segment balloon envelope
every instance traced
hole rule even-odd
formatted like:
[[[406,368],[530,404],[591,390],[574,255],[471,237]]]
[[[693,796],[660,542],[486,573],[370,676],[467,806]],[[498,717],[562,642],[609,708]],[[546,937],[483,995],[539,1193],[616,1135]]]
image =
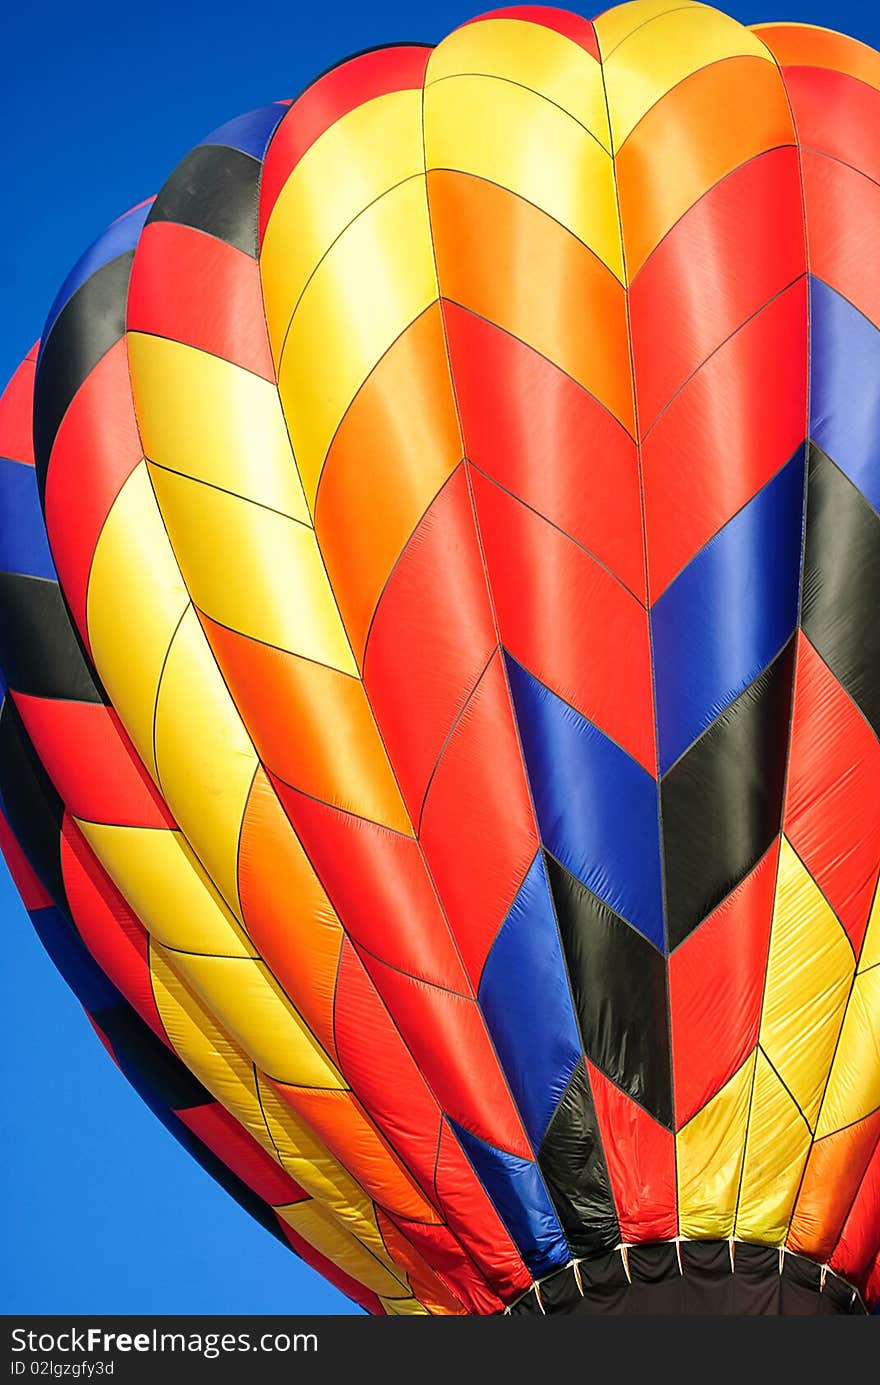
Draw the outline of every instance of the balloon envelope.
[[[880,1296],[880,639],[875,610],[880,581],[880,55],[848,38],[799,25],[745,27],[706,5],[636,0],[595,19],[531,6],[466,23],[437,46],[383,47],[341,63],[299,97],[235,119],[190,151],[155,197],[117,220],[72,270],[0,408],[0,657],[6,694],[0,719],[3,848],[44,941],[122,1068],[178,1137],[272,1230],[370,1312],[625,1311],[851,1311]]]

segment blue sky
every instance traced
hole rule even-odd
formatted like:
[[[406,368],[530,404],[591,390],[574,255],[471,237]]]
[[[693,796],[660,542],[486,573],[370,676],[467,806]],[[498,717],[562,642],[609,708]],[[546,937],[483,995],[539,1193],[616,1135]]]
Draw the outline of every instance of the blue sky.
[[[58,285],[81,252],[110,221],[155,190],[190,146],[226,119],[280,97],[296,95],[312,77],[350,51],[397,39],[434,42],[481,6],[449,3],[339,2],[308,7],[268,0],[252,6],[216,0],[155,0],[147,7],[49,0],[11,5],[3,23],[4,71],[0,92],[7,212],[0,225],[0,280],[3,284],[0,383],[7,379],[38,333]],[[0,1274],[0,1310],[9,1313],[336,1313],[350,1310],[346,1301],[251,1221],[177,1146],[110,1063],[73,998],[44,955],[0,860],[0,916],[4,961],[0,981],[4,1225],[10,1253]],[[788,19],[832,25],[880,48],[880,10],[876,0],[763,0],[754,3],[718,2],[743,22]]]

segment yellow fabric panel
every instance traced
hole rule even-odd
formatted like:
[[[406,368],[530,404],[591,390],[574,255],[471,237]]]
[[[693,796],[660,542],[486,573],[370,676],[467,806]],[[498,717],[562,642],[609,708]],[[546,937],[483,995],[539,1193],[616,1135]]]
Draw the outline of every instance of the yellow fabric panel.
[[[174,550],[195,606],[216,621],[260,641],[352,673],[358,671],[331,591],[313,528],[242,499],[153,466],[150,471]]]
[[[381,1301],[387,1313],[392,1316],[419,1315],[429,1315],[427,1308],[414,1297],[401,1298],[397,1299],[379,1295]]]
[[[817,1138],[854,1123],[880,1107],[880,968],[875,967],[859,974],[854,982],[817,1127]]]
[[[223,683],[193,607],[188,608],[173,638],[159,687],[155,718],[155,741],[157,770],[163,795],[221,894],[240,919],[241,913],[237,882],[239,841],[242,819],[259,759]]]
[[[365,1246],[347,1233],[342,1226],[319,1205],[310,1200],[275,1209],[278,1215],[318,1250],[375,1293],[393,1297],[402,1287],[407,1287],[405,1275],[400,1272],[394,1273],[371,1254]]]
[[[96,546],[90,573],[87,603],[87,624],[94,662],[100,677],[144,764],[155,775],[153,744],[153,711],[161,670],[171,637],[190,600],[170,548],[148,475],[146,463],[142,462],[126,481],[106,519]]]
[[[463,75],[429,86],[425,93],[425,148],[427,170],[446,169],[478,176],[514,192],[547,213],[581,240],[622,280],[623,275],[618,217],[612,166],[608,153],[577,121],[553,104],[514,84],[478,76]]]
[[[276,364],[297,301],[320,260],[348,224],[381,195],[407,178],[423,173],[422,98],[421,90],[405,90],[376,97],[348,112],[322,133],[294,167],[271,212],[259,258],[270,340]]]
[[[858,969],[861,972],[873,966],[880,964],[880,883],[875,891],[873,903],[861,951]]]
[[[162,949],[150,948],[151,978],[156,1004],[172,1046],[205,1088],[228,1110],[311,1197],[319,1199],[330,1215],[341,1218],[351,1234],[364,1239],[374,1253],[389,1260],[377,1229],[375,1212],[362,1190],[291,1110],[270,1097],[280,1109],[275,1109],[264,1095],[272,1089],[259,1085],[255,1067],[177,973]]]
[[[293,448],[306,496],[312,511],[321,471],[334,431],[362,383],[394,340],[438,295],[423,178],[404,183],[381,197],[349,226],[330,249],[306,289],[294,314],[279,366],[279,385]]]
[[[752,54],[769,62],[773,61],[760,39],[733,19],[710,7],[695,7],[687,9],[675,8],[637,29],[605,58],[604,67],[614,151],[618,150],[646,112],[684,78],[702,66],[742,54]]]
[[[291,465],[289,441],[275,385],[230,362],[179,342],[134,332],[127,339],[134,398],[143,447],[150,461],[224,489],[229,490],[304,522],[309,517],[297,472]]]
[[[593,22],[603,60],[607,59],[611,52],[637,29],[676,9],[694,9],[702,7],[695,1],[687,0],[630,0],[630,2],[610,7]]]
[[[527,87],[568,112],[596,136],[607,150],[610,144],[603,82],[599,63],[578,44],[554,30],[512,18],[497,18],[468,24],[454,31],[435,48],[428,62],[425,85],[461,74],[476,74],[505,79]]]
[[[800,1112],[764,1055],[759,1048],[745,1151],[741,1187],[734,1234],[743,1239],[774,1245],[782,1244],[786,1238],[790,1217],[811,1143],[811,1132]]]
[[[175,967],[257,1065],[266,1073],[292,1086],[338,1088],[345,1086],[341,1076],[263,962],[259,960],[183,953],[174,959]]]
[[[760,1038],[761,1045],[802,1109],[811,1126],[815,1124],[853,976],[855,963],[848,940],[826,900],[784,836],[781,845]]]
[[[91,847],[150,935],[160,943],[186,952],[218,954],[241,959],[257,955],[239,924],[218,893],[181,832],[158,828],[140,828],[76,821]]]
[[[733,1231],[755,1057],[754,1051],[729,1081],[677,1134],[676,1141],[680,1234],[685,1237],[700,1239],[729,1237]]]
[[[323,1205],[330,1209],[339,1222],[366,1244],[379,1259],[391,1263],[379,1229],[373,1205],[361,1187],[343,1166],[330,1155],[327,1149],[307,1124],[292,1118],[291,1108],[277,1096],[268,1082],[258,1081],[257,1089],[267,1129],[285,1169]]]
[[[215,1099],[231,1112],[269,1154],[283,1164],[267,1127],[258,1096],[253,1064],[179,976],[159,946],[150,945],[150,970],[153,993],[164,1028],[173,1047],[189,1069]]]

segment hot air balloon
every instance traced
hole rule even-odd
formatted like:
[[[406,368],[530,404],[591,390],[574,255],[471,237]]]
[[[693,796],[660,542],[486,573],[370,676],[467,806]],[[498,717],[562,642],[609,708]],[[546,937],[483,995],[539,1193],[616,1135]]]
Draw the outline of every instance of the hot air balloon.
[[[73,268],[0,407],[0,785],[3,850],[37,930],[118,1065],[187,1149],[274,1233],[372,1314],[867,1312],[880,1300],[880,446],[880,55],[845,36],[793,23],[746,28],[713,8],[680,0],[633,0],[592,21],[555,8],[508,8],[465,24],[436,46],[387,46],[341,62],[298,97],[236,118],[191,150],[154,198],[116,220]]]

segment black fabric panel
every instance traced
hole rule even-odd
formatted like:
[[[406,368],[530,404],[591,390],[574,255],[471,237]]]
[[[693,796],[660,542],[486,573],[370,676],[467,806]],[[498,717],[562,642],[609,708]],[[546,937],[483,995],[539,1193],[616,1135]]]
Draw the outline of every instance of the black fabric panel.
[[[582,1296],[573,1268],[569,1266],[541,1281],[540,1286],[541,1300],[545,1313],[566,1312],[578,1304]]]
[[[661,787],[668,940],[671,951],[747,876],[780,830],[789,735],[795,643],[793,636],[777,659],[754,680],[664,777]]]
[[[877,613],[880,600],[880,519],[859,491],[820,448],[811,443],[807,495],[807,523],[802,600],[802,624],[805,634],[876,732],[880,736],[880,620]]]
[[[124,334],[127,295],[134,251],[129,251],[104,265],[78,288],[57,318],[43,347],[36,373],[34,403],[34,441],[36,469],[41,500],[45,498],[45,484],[51,450],[61,421],[74,396],[98,362]]]
[[[58,583],[47,579],[14,573],[0,573],[0,664],[9,687],[18,692],[40,697],[95,703],[106,702],[106,696],[93,677],[74,628]]]
[[[653,945],[598,898],[548,853],[547,868],[586,1054],[597,1067],[664,1125],[672,1129],[673,1117],[668,1038],[668,981],[666,960]]]
[[[585,1065],[581,1059],[576,1066],[545,1133],[538,1155],[538,1164],[573,1255],[592,1255],[616,1245],[621,1237]]]
[[[543,1310],[534,1290],[530,1290],[510,1308],[510,1316],[541,1316]]]
[[[258,255],[258,193],[262,164],[246,153],[220,145],[207,145],[195,148],[184,158],[164,184],[148,215],[147,224],[158,221],[171,222],[195,228],[211,235],[254,257]]]
[[[0,711],[0,798],[11,827],[32,867],[45,888],[60,907],[66,907],[60,855],[60,834],[64,811],[62,802],[37,756],[14,704],[7,696]]]
[[[626,1270],[620,1253],[579,1261],[583,1298],[545,1295],[545,1280],[540,1285],[545,1312],[582,1316],[734,1316],[864,1314],[864,1307],[844,1282],[829,1273],[822,1287],[819,1267],[797,1257],[785,1256],[781,1275],[777,1248],[737,1243],[733,1269],[728,1242],[683,1242],[680,1246],[680,1261],[674,1243],[648,1244],[628,1249]],[[512,1313],[523,1311],[517,1304]]]
[[[779,1269],[779,1249],[757,1245],[737,1243],[734,1248],[735,1259],[733,1281],[734,1287],[733,1312],[754,1315],[776,1314],[780,1312],[781,1287]]]
[[[657,1283],[667,1278],[680,1277],[681,1273],[675,1244],[668,1242],[632,1246],[628,1252],[628,1266],[631,1279],[639,1283]]]
[[[93,1018],[107,1037],[122,1072],[144,1101],[158,1112],[165,1105],[175,1111],[206,1105],[214,1100],[199,1081],[171,1050],[161,1041],[135,1011],[126,1004],[95,1012]]]
[[[704,1242],[682,1242],[680,1247],[683,1277],[688,1281],[689,1312],[694,1315],[731,1315],[734,1310],[734,1284],[730,1258],[730,1247],[727,1241],[708,1241]]]

